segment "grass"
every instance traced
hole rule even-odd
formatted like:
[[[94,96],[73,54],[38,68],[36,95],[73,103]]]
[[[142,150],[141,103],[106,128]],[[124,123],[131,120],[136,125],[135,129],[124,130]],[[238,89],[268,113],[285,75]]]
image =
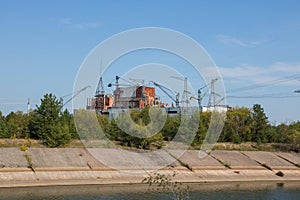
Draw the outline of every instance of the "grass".
[[[290,149],[290,144],[271,143],[258,144],[253,142],[248,142],[239,144],[229,143],[216,143],[213,149],[214,150],[227,150],[246,151],[266,151],[273,152],[280,151],[289,152],[291,148]]]
[[[2,147],[6,148],[4,147],[21,147],[23,145],[29,147],[44,147],[41,141],[37,140],[27,139],[0,139],[0,148]]]
[[[251,142],[248,142],[239,144],[231,143],[216,143],[213,149],[214,150],[225,150],[248,151],[268,151],[273,152],[278,151],[289,152],[291,148],[290,144],[268,143],[257,145],[259,144]],[[45,148],[45,147],[42,142],[42,141],[30,139],[16,139],[12,138],[14,139],[0,139],[0,148],[3,147],[16,147],[20,148],[23,144],[29,148],[30,147],[41,148]],[[71,140],[71,142],[64,147],[71,148],[84,148],[85,146],[90,147],[111,147],[111,144],[104,141],[99,140],[91,141],[86,142],[84,146],[81,140]],[[198,150],[201,149],[201,146],[192,146],[188,149],[194,150]],[[172,147],[177,148],[176,146],[176,142],[173,142],[173,143]],[[180,143],[177,144],[179,148],[183,145]],[[169,145],[169,142],[165,141],[165,145]],[[114,144],[118,146],[118,143],[112,141]],[[121,146],[125,149],[126,147]]]
[[[261,163],[261,167],[262,166],[270,170],[272,170],[272,168],[268,165],[264,163]]]
[[[223,164],[225,167],[231,169],[231,164],[229,162],[225,161]]]

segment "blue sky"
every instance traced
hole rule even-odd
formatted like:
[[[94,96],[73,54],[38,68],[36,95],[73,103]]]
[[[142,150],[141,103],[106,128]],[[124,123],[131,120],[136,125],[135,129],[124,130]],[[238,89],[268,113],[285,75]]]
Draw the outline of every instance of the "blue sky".
[[[299,1],[191,1],[65,1],[2,1],[0,3],[0,67],[1,71],[0,98],[0,110],[6,114],[11,111],[26,110],[27,97],[30,97],[32,104],[39,103],[39,99],[47,92],[54,92],[58,97],[72,92],[73,85],[77,71],[84,59],[94,47],[102,41],[115,34],[129,29],[143,27],[160,27],[172,29],[183,33],[194,39],[205,48],[221,71],[225,86],[228,91],[245,86],[252,85],[300,74],[300,5]],[[260,88],[228,94],[228,96],[243,97],[248,96],[249,98],[233,98],[228,97],[227,102],[231,105],[246,106],[250,107],[255,103],[260,103],[264,107],[271,122],[289,122],[295,120],[300,120],[300,114],[299,110],[300,98],[296,97],[282,98],[250,98],[256,95],[277,94],[285,96],[294,95],[293,91],[300,88],[300,77],[295,76],[295,80],[285,81]]]

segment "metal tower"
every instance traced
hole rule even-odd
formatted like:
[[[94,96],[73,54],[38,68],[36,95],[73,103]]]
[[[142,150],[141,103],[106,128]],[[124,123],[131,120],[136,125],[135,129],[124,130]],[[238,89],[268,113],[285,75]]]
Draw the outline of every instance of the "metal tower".
[[[219,78],[215,78],[214,80],[213,78],[210,84],[210,95],[208,105],[208,107],[215,107],[216,105],[216,97],[217,93],[215,91],[215,82],[219,80]]]
[[[101,76],[98,83],[95,95],[95,97],[97,97],[105,94],[104,86],[103,81],[103,80],[102,76]]]
[[[105,92],[104,87],[102,75],[102,59],[101,61],[101,66],[100,73],[100,77],[97,87],[95,95],[95,97],[104,96]]]
[[[186,109],[189,105],[189,100],[188,95],[190,92],[188,91],[187,78],[188,77],[183,77],[171,76],[171,77],[179,80],[184,81],[184,90],[183,90],[181,102],[185,103],[185,104]]]

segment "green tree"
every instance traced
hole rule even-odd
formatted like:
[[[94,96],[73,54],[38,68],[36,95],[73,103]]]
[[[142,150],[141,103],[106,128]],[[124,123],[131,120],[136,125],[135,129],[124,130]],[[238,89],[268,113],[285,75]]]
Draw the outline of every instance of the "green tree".
[[[229,142],[239,143],[249,141],[251,141],[252,137],[251,136],[251,122],[250,109],[242,107],[243,108],[234,108],[226,112],[226,120],[224,126],[223,131],[220,137],[220,141]]]
[[[7,125],[8,131],[8,135],[9,133],[10,137],[22,138],[26,138],[27,137],[29,133],[28,129],[29,115],[27,114],[25,114],[21,111],[17,111],[16,113],[12,112],[6,116]]]
[[[4,116],[2,116],[2,112],[0,110],[0,138],[7,138],[9,137],[7,125],[6,120]]]
[[[146,107],[140,111],[138,110],[127,111],[130,113],[120,112],[116,119],[112,119],[110,125],[108,129],[109,135],[110,138],[114,138],[120,145],[125,146],[134,147],[144,149],[161,148],[163,144],[163,135],[159,132],[152,135],[152,127],[146,127],[151,121],[149,115],[149,109],[150,108]],[[156,110],[151,113],[155,116],[160,114],[160,110]],[[153,123],[155,124],[157,119],[156,120],[154,116]],[[104,123],[102,122],[103,126],[105,127],[106,122]]]
[[[292,123],[289,127],[291,128],[291,132],[288,135],[289,140],[291,145],[292,145],[292,150],[298,152],[300,151],[300,123],[299,121],[297,122]]]
[[[123,137],[122,139],[123,132],[118,126],[115,119],[114,118],[110,121],[110,125],[109,127],[107,136],[110,140],[121,141],[122,141]]]
[[[201,146],[206,136],[207,131],[209,126],[211,115],[211,113],[209,112],[201,112],[199,113],[200,117],[198,121],[199,124],[197,130],[195,137],[192,144],[195,147],[199,147]]]
[[[254,104],[253,106],[251,116],[252,114],[252,124],[251,128],[252,136],[252,141],[259,143],[263,143],[266,142],[266,137],[269,126],[268,121],[268,119],[265,113],[263,108],[258,104]]]
[[[70,135],[71,133],[71,138],[74,139],[79,139],[79,136],[78,136],[74,120],[74,116],[66,109],[61,115],[61,123],[66,124],[68,127]]]
[[[277,130],[277,126],[275,125],[270,125],[268,131],[266,138],[266,140],[270,143],[278,143],[279,141],[279,135]]]
[[[167,118],[163,128],[162,128],[161,132],[164,138],[164,140],[169,141],[171,141],[177,133],[180,125],[180,118],[177,116],[167,116]]]
[[[70,142],[71,136],[70,131],[68,125],[61,118],[61,105],[59,100],[54,95],[50,93],[51,94],[45,94],[43,99],[41,99],[41,104],[36,109],[33,113],[29,126],[30,130],[30,136],[35,139],[39,139],[43,141],[46,146],[53,147],[63,146]]]

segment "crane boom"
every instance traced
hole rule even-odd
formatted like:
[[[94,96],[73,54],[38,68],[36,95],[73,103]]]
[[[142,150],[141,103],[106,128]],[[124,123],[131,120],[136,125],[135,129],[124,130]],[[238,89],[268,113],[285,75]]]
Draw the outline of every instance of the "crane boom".
[[[72,97],[68,99],[65,103],[62,104],[62,107],[66,105],[68,103],[74,98],[80,94],[82,92],[91,87],[92,86],[87,86],[83,88],[78,91],[73,95],[72,96]]]
[[[175,93],[173,91],[166,87],[153,81],[151,81],[154,85],[160,88],[169,98],[175,102],[176,107],[179,107],[179,95],[177,92],[175,99],[169,92]]]

